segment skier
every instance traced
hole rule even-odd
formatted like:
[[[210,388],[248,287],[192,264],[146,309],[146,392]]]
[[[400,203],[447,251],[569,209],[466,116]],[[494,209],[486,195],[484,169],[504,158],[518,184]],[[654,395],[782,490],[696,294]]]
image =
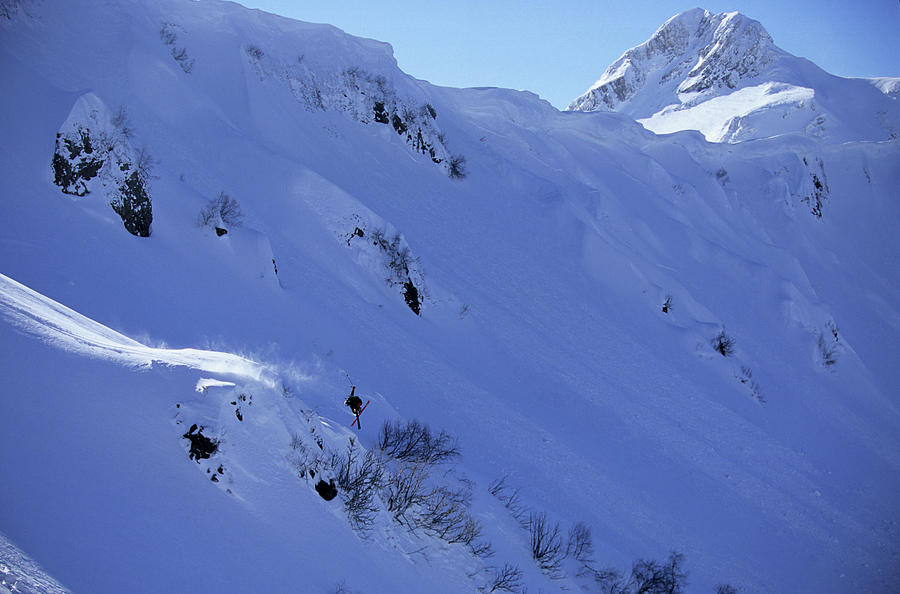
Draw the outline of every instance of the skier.
[[[356,415],[356,422],[359,423],[359,415],[361,411],[362,401],[359,397],[355,395],[355,386],[352,386],[350,394],[345,401],[345,405],[347,405],[350,409],[353,414]]]

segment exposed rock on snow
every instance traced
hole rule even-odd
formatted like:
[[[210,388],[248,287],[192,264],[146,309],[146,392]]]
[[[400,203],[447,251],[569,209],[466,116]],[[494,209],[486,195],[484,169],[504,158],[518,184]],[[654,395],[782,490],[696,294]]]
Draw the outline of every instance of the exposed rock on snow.
[[[77,100],[70,114],[56,135],[56,144],[52,162],[55,184],[66,194],[82,197],[99,188],[114,211],[120,216],[127,231],[136,236],[149,238],[152,222],[152,205],[147,186],[149,171],[149,156],[132,148],[124,125],[116,126],[105,105],[95,94],[88,93]]]

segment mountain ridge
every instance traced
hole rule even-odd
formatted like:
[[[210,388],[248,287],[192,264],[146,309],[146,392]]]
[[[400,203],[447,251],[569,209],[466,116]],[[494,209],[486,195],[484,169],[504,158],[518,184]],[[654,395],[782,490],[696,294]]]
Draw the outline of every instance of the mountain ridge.
[[[726,145],[710,144],[694,131],[658,137],[621,113],[561,113],[529,93],[500,89],[450,89],[415,80],[398,70],[378,45],[374,56],[352,38],[218,2],[125,0],[107,3],[29,4],[32,20],[0,22],[5,93],[0,152],[0,271],[3,289],[67,314],[70,341],[35,339],[3,313],[0,370],[6,380],[0,424],[0,462],[9,481],[0,492],[0,531],[65,585],[87,591],[147,590],[487,591],[503,567],[519,568],[519,590],[602,589],[601,576],[567,556],[560,578],[536,564],[522,517],[543,512],[565,537],[579,522],[593,531],[594,569],[613,568],[626,578],[634,560],[665,560],[673,549],[684,553],[690,587],[707,591],[724,582],[748,592],[891,589],[897,538],[898,414],[892,387],[898,346],[896,230],[897,141],[839,143],[796,134]],[[368,536],[355,530],[344,485],[330,501],[321,496],[317,481],[334,478],[352,442],[362,457],[377,452],[380,425],[421,421],[458,439],[462,458],[441,483],[471,494],[469,513],[496,554],[488,558],[397,521],[385,492],[376,497],[376,526]],[[91,141],[130,136],[129,146],[152,157],[146,180],[153,214],[148,238],[131,233],[95,176],[80,197],[53,183],[55,153],[79,166]],[[88,327],[136,350],[137,358],[81,357]],[[343,402],[352,385],[371,402],[357,432]],[[164,364],[190,355],[223,364],[213,370]],[[240,204],[240,220],[215,210],[223,194]],[[517,493],[518,507],[493,494],[501,477]],[[192,447],[200,434],[222,445],[207,458]],[[464,158],[461,176],[453,177],[441,149]],[[407,282],[421,295],[418,313],[409,305]]]
[[[672,17],[644,43],[625,52],[588,91],[570,103],[568,111],[618,111],[630,115],[655,132],[666,133],[686,129],[698,129],[712,142],[732,142],[788,133],[799,133],[813,137],[837,140],[885,140],[900,136],[900,112],[888,94],[865,91],[862,81],[837,77],[826,73],[808,60],[795,57],[780,49],[760,23],[737,12],[714,14],[699,8]]]

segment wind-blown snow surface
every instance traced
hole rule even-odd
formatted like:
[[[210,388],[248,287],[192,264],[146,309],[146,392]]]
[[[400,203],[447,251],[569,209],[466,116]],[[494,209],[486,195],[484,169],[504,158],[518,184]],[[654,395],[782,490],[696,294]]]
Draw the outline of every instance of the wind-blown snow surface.
[[[899,141],[838,143],[792,135],[731,145],[710,145],[696,132],[657,137],[619,113],[560,113],[531,94],[497,89],[446,90],[399,72],[387,45],[217,2],[123,0],[115,2],[24,2],[2,26],[0,255],[3,413],[0,417],[0,532],[73,591],[335,591],[473,591],[489,581],[486,566],[518,565],[530,592],[592,586],[582,578],[549,579],[530,560],[527,535],[486,487],[505,474],[525,506],[569,526],[583,520],[594,532],[596,566],[627,570],[635,558],[663,559],[672,549],[685,553],[691,592],[727,582],[747,592],[897,591],[900,550],[900,420],[895,362],[900,354],[898,239]],[[382,513],[365,540],[350,528],[339,500],[324,501],[290,463],[294,436],[338,450],[354,432],[343,403],[351,381],[370,403],[357,436],[370,449],[383,420],[419,420],[458,436],[463,457],[458,470],[473,483],[473,511],[497,553],[486,561],[432,537],[409,534]],[[141,239],[128,233],[96,184],[86,197],[65,195],[51,180],[56,135],[89,92],[111,121],[124,106],[133,145],[152,155],[153,234]],[[409,274],[422,288],[421,317],[413,314],[370,239],[377,228],[410,252]],[[203,205],[223,191],[239,200],[245,220],[222,237],[195,224]],[[419,126],[434,155],[376,118],[375,102]],[[182,437],[194,423],[221,441],[219,452],[197,464]],[[734,356],[722,357],[709,343],[723,329],[737,341]],[[450,180],[448,160],[464,154],[467,177]]]
[[[672,17],[646,42],[625,52],[586,93],[572,101],[568,109],[582,111],[615,111],[629,115],[657,134],[682,130],[699,130],[710,142],[734,142],[789,133],[799,133],[832,141],[893,139],[900,137],[900,107],[892,95],[898,79],[846,79],[830,75],[808,61],[779,49],[760,23],[736,12],[713,14],[701,9],[694,9]]]

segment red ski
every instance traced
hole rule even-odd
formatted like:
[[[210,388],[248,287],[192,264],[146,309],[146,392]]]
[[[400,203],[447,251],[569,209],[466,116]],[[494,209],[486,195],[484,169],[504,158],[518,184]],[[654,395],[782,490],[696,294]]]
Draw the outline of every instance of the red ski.
[[[355,418],[351,423],[351,427],[355,424],[357,424],[357,428],[361,430],[361,426],[359,423],[359,417],[368,405],[370,401],[371,400],[367,400],[365,404],[361,407]]]

